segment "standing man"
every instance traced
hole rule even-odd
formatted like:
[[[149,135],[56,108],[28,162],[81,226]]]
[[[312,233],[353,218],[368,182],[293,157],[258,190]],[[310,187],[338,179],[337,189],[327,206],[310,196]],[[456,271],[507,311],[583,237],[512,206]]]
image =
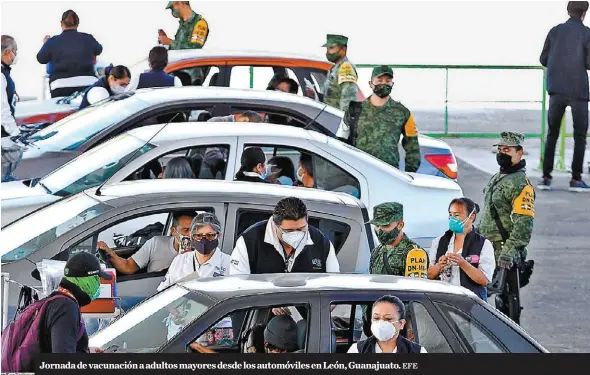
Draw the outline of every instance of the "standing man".
[[[566,7],[570,18],[567,22],[556,26],[549,31],[540,58],[541,64],[547,68],[547,90],[550,96],[548,115],[548,129],[544,154],[543,171],[543,178],[539,181],[537,188],[550,191],[556,144],[559,137],[561,122],[567,106],[571,107],[574,131],[574,152],[572,164],[572,177],[569,190],[576,192],[589,192],[590,188],[582,179],[583,165],[588,127],[588,112],[589,90],[587,70],[590,70],[590,28],[584,26],[583,21],[589,7],[588,1],[570,1]]]
[[[346,111],[344,119],[337,133],[337,137],[354,146],[399,169],[399,158],[398,143],[403,134],[402,145],[406,151],[405,162],[405,172],[416,172],[420,165],[421,159],[418,138],[418,133],[413,116],[409,110],[399,102],[393,100],[390,96],[393,84],[393,71],[388,65],[373,68],[370,85],[374,94],[362,102],[352,101]]]
[[[205,45],[209,32],[208,22],[200,15],[194,12],[191,7],[189,1],[170,1],[165,9],[171,9],[172,16],[179,19],[179,27],[173,40],[167,37],[166,33],[162,29],[158,30],[159,34],[158,40],[160,44],[169,45],[169,50],[190,49],[200,49]]]
[[[358,76],[356,68],[346,57],[348,38],[341,35],[327,34],[327,42],[322,46],[327,48],[326,59],[335,64],[328,73],[324,88],[324,95],[323,102],[344,111],[348,108],[350,102],[358,99],[358,88],[357,84]]]
[[[373,219],[370,223],[376,226],[376,233],[380,243],[372,252],[370,263],[370,273],[411,277],[427,278],[428,258],[427,253],[417,244],[408,238],[403,231],[404,226],[403,215],[403,205],[396,202],[385,202],[374,207]]]
[[[496,307],[518,323],[521,310],[519,298],[519,289],[527,284],[532,273],[534,264],[532,260],[526,262],[527,251],[526,247],[530,240],[534,223],[534,209],[535,191],[526,175],[526,162],[522,159],[524,135],[516,132],[502,132],[500,141],[497,145],[497,161],[500,167],[500,172],[494,175],[488,183],[484,190],[484,209],[479,231],[482,235],[491,241],[494,249],[497,268],[490,291],[502,293],[496,296]]]
[[[14,82],[10,75],[11,71],[11,66],[17,62],[17,44],[13,37],[6,35],[1,35],[1,60],[2,64],[1,69],[1,110],[1,168],[2,183],[13,179],[12,174],[22,157],[22,149],[19,145],[12,141],[10,137],[19,135],[20,131],[18,127],[14,116],[16,104],[18,100]]]

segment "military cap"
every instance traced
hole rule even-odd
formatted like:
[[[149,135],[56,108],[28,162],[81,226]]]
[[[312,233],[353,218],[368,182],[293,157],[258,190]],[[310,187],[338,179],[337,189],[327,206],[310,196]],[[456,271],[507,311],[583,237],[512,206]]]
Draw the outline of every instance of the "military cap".
[[[386,226],[394,222],[403,220],[403,205],[397,202],[386,202],[378,205],[374,207],[373,219],[368,223],[378,226]]]
[[[494,144],[494,146],[508,146],[510,147],[523,146],[524,140],[524,136],[522,133],[516,132],[505,131],[500,134],[500,139],[497,144]]]
[[[340,35],[331,34],[327,34],[327,42],[321,47],[331,47],[335,45],[347,45],[348,43],[348,39],[346,36]]]
[[[379,77],[383,75],[388,75],[392,77],[393,79],[393,71],[389,66],[385,65],[383,65],[373,68],[371,76],[371,79]]]
[[[166,9],[168,9],[172,8],[174,1],[169,1],[167,5]],[[188,3],[189,6],[190,4],[190,2],[188,1],[183,1],[183,3]]]

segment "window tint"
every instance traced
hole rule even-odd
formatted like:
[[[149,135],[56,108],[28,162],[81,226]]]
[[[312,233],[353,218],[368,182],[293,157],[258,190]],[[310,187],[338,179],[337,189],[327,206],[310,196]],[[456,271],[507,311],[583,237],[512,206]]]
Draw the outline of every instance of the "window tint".
[[[327,74],[326,72],[321,72],[317,71],[319,72],[311,72],[311,76],[317,92],[323,94],[324,86],[326,80]]]
[[[310,213],[309,224],[320,230],[324,235],[328,236],[334,247],[337,255],[344,244],[349,234],[351,229],[349,225],[341,222],[320,217],[314,217],[312,212]],[[251,226],[261,221],[267,220],[271,219],[272,211],[256,210],[239,210],[237,216],[236,235],[234,239],[234,244],[242,233]]]
[[[311,187],[323,190],[348,193],[358,198],[361,196],[360,185],[356,178],[335,164],[315,154],[306,151],[288,147],[276,146],[246,145],[246,148],[251,146],[262,147],[266,154],[268,161],[276,157],[289,158],[294,167],[296,179],[298,174],[303,175],[303,182],[298,182],[294,181],[294,185],[300,186]],[[272,175],[268,177],[283,184],[280,173]],[[300,160],[303,160],[304,169],[299,170],[300,165]],[[289,182],[285,178],[284,181]]]
[[[212,86],[221,86],[221,82],[222,78],[219,75],[219,68],[216,66],[200,66],[196,67],[181,69],[173,72],[172,74],[179,78],[184,86],[201,86],[205,87]]]
[[[416,302],[411,302],[411,307],[413,310],[413,319],[408,319],[408,338],[416,342],[425,348],[430,353],[451,353],[452,351],[447,341],[435,322],[426,309],[423,304]]]
[[[496,339],[483,328],[469,315],[455,307],[444,303],[435,302],[440,308],[450,321],[453,328],[464,342],[474,353],[501,353],[506,352]]]
[[[235,66],[231,68],[230,85],[231,88],[253,88],[259,90],[265,90],[275,73],[272,67],[262,67],[258,66],[252,67],[252,76],[250,72],[250,66]]]

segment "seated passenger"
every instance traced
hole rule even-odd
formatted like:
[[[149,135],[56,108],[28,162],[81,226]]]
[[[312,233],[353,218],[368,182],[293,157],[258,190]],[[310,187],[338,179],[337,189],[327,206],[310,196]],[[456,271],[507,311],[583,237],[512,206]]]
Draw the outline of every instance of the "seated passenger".
[[[301,154],[299,162],[299,167],[297,173],[297,177],[299,181],[302,186],[311,188],[315,187],[315,182],[313,168],[312,156],[310,154],[302,153]]]
[[[251,122],[258,123],[263,122],[263,118],[257,113],[253,111],[245,111],[245,112],[233,115],[213,117],[206,121],[209,122]]]
[[[297,94],[299,90],[299,86],[297,82],[294,80],[288,77],[282,77],[277,81],[277,85],[275,86],[275,90],[287,93],[296,94]]]
[[[196,177],[194,172],[191,167],[190,163],[188,161],[185,157],[176,157],[171,159],[170,159],[166,166],[162,175],[162,178],[167,179],[195,179]]]
[[[266,353],[281,353],[292,352],[298,349],[297,337],[298,337],[297,333],[298,329],[296,323],[290,316],[284,315],[279,315],[271,319],[268,323],[264,331],[264,344]]]
[[[391,295],[385,295],[377,300],[373,305],[372,310],[371,336],[352,345],[347,353],[427,353],[426,349],[400,335],[406,323],[406,313],[404,303],[398,298]]]
[[[269,82],[266,90],[271,90],[273,91],[277,89],[277,86],[280,80],[284,78],[288,78],[288,74],[287,76],[286,72],[279,72],[274,75]]]
[[[264,151],[258,147],[249,147],[244,150],[241,157],[241,166],[236,174],[235,181],[258,182],[268,183],[265,179],[267,175],[266,157]]]
[[[99,241],[97,245],[98,249],[105,252],[113,266],[119,272],[123,274],[133,274],[142,268],[147,267],[147,272],[156,272],[164,270],[168,268],[176,256],[190,250],[189,246],[191,222],[195,216],[194,212],[189,211],[187,212],[178,212],[174,214],[170,236],[156,236],[147,241],[137,252],[127,259],[121,258],[103,241]]]
[[[275,156],[269,160],[268,165],[272,167],[270,171],[267,171],[271,180],[276,181],[282,185],[291,186],[295,184],[296,179],[295,175],[295,171],[293,163],[289,157],[283,156]]]

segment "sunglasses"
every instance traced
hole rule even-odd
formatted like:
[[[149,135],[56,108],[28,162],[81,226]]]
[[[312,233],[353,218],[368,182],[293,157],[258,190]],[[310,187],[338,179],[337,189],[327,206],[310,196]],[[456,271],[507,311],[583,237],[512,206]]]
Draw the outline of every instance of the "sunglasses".
[[[197,233],[198,234],[193,234],[192,237],[193,240],[200,241],[205,237],[208,241],[212,241],[216,239],[218,235],[217,233],[209,233],[205,234]]]

